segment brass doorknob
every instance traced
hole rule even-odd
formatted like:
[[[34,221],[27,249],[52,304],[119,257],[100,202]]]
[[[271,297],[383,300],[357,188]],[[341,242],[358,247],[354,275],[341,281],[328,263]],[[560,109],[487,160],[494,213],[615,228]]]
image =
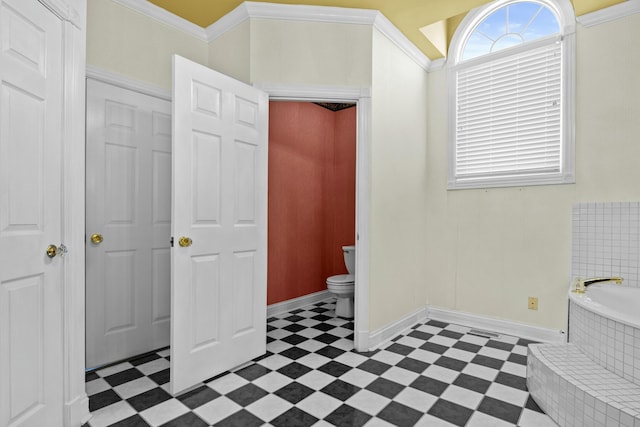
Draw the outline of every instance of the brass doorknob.
[[[96,244],[100,244],[103,240],[103,236],[101,234],[95,233],[97,234],[92,234],[90,238],[92,243],[98,245]]]
[[[182,247],[188,247],[192,245],[192,239],[188,237],[182,236],[179,240],[179,245]]]
[[[58,250],[57,246],[52,244],[53,245],[49,245],[46,250],[46,254],[49,258],[53,258],[57,255],[58,251]]]

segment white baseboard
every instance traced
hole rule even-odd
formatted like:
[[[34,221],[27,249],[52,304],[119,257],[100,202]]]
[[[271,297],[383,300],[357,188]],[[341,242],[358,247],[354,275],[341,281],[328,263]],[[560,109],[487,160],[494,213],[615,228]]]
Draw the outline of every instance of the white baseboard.
[[[393,338],[411,327],[426,320],[427,316],[427,307],[423,307],[409,314],[398,320],[370,333],[368,338],[366,347],[368,347],[369,351],[373,351],[389,340]]]
[[[519,337],[539,342],[554,343],[562,343],[566,341],[564,331],[538,327],[512,321],[498,319],[466,313],[432,306],[428,306],[428,318],[444,322],[457,324],[470,327]]]
[[[64,410],[64,425],[69,427],[74,426],[80,426],[86,424],[90,420],[91,416],[89,409],[89,400],[86,394],[84,393],[73,400],[65,403]]]
[[[328,290],[318,292],[300,297],[277,303],[267,306],[267,317],[272,317],[272,316],[284,313],[301,308],[308,305],[328,299],[331,295]]]

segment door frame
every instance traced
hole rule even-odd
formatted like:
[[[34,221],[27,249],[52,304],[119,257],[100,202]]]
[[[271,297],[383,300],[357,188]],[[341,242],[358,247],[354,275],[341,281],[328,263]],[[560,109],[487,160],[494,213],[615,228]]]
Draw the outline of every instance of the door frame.
[[[370,244],[369,227],[370,195],[371,125],[371,87],[306,85],[274,83],[254,83],[253,86],[267,93],[270,101],[332,102],[345,103],[356,103],[357,112],[356,173],[356,234],[355,238],[356,246],[356,281],[354,299],[355,308],[354,325],[354,346],[356,351],[364,352],[371,351],[369,325],[369,261]]]
[[[61,185],[62,189],[62,242],[68,247],[68,255],[64,257],[62,271],[62,320],[63,364],[60,368],[63,372],[63,382],[60,387],[63,398],[63,426],[83,425],[90,417],[88,405],[89,401],[85,390],[84,361],[85,272],[84,234],[85,206],[85,104],[86,36],[86,0],[37,0],[61,21],[63,29],[63,68],[62,72],[63,98],[63,107],[60,115],[62,122],[62,153],[63,165]]]

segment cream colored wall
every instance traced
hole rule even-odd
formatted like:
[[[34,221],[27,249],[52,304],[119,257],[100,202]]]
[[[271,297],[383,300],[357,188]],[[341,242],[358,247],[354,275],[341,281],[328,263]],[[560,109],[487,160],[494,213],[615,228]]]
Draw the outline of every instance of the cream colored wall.
[[[429,81],[429,133],[425,222],[426,220],[428,248],[425,252],[427,303],[441,307],[555,329],[565,329],[567,294],[570,277],[571,225],[571,208],[573,203],[585,201],[640,201],[640,145],[637,140],[640,132],[640,81],[637,77],[640,67],[640,14],[620,20],[590,28],[578,27],[577,40],[576,160],[576,184],[569,185],[514,188],[447,191],[447,104],[446,71],[432,72]],[[539,296],[539,311],[527,310],[527,296]]]
[[[369,296],[370,330],[374,331],[424,307],[426,299],[426,281],[425,254],[428,247],[425,216],[427,205],[427,125],[428,73],[402,52],[387,38],[375,29],[373,33],[372,78],[372,116],[370,238],[370,273]]]
[[[209,43],[208,52],[208,66],[245,83],[250,83],[250,34],[251,28],[250,21],[246,20],[241,24]]]
[[[121,74],[165,88],[170,90],[172,77],[171,56],[176,53],[192,60],[206,65],[208,60],[208,48],[207,43],[183,32],[109,0],[89,0],[87,7],[87,64],[109,71]]]
[[[301,22],[251,19],[251,81],[255,83],[274,83],[369,87],[371,83],[371,26],[361,25]]]

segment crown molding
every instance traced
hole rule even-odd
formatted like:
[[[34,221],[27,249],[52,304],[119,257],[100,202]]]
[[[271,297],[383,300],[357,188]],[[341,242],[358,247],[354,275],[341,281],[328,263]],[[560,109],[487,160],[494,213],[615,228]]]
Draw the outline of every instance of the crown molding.
[[[431,61],[396,27],[381,13],[376,10],[348,8],[321,6],[278,4],[273,3],[245,1],[235,9],[208,27],[206,31],[209,43],[249,19],[266,19],[305,22],[336,23],[358,25],[369,25],[377,29],[420,66],[428,72]]]
[[[206,42],[211,42],[249,19],[264,19],[306,22],[334,23],[362,25],[370,25],[377,29],[420,66],[428,72],[432,61],[425,55],[394,25],[380,12],[376,10],[321,6],[282,4],[246,1],[205,29],[145,0],[112,0],[116,3],[143,14],[162,23],[173,27]]]
[[[205,29],[158,6],[145,0],[111,0],[116,3],[147,16],[159,22],[173,27],[205,42],[209,41]]]
[[[577,17],[578,23],[585,27],[590,27],[594,26],[615,20],[638,13],[640,13],[640,0],[627,0],[627,1],[590,13]]]

